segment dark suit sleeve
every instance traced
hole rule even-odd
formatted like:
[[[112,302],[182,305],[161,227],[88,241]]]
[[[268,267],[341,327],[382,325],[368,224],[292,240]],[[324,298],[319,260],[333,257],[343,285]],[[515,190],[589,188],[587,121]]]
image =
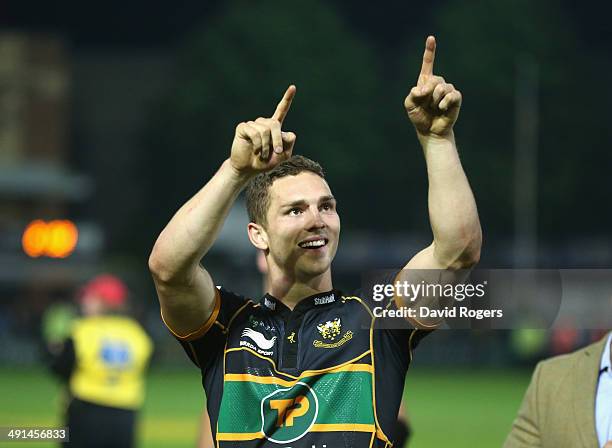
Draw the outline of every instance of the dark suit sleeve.
[[[504,444],[504,448],[530,448],[541,447],[540,422],[540,418],[538,410],[538,394],[540,392],[540,378],[542,367],[541,363],[537,365],[517,416],[514,421],[510,432]]]

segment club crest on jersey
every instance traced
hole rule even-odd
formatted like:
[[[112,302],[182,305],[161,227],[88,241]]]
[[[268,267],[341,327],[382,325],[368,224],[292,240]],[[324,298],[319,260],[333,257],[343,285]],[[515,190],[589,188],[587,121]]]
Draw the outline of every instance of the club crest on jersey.
[[[241,334],[242,338],[247,338],[256,344],[255,345],[248,341],[243,339],[240,340],[240,346],[249,348],[264,356],[270,356],[274,353],[270,349],[274,346],[277,336],[274,336],[270,338],[266,338],[263,334],[257,331],[250,328],[245,328]]]
[[[353,336],[352,331],[348,331],[338,340],[335,339],[341,334],[341,318],[336,318],[336,319],[317,325],[317,329],[324,340],[325,341],[315,340],[313,342],[313,346],[319,348],[336,348],[351,340]]]
[[[340,318],[337,318],[332,321],[328,321],[323,324],[317,325],[317,328],[322,337],[327,340],[333,340],[340,334],[341,330],[341,322]]]

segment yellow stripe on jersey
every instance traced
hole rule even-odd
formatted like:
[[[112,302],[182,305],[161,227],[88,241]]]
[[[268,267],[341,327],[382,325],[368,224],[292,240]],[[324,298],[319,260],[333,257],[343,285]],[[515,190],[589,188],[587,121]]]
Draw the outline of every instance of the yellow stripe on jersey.
[[[351,372],[366,372],[373,373],[372,365],[366,364],[349,364],[334,368],[326,369],[323,371],[306,371],[293,381],[288,381],[277,377],[267,376],[260,376],[249,374],[225,374],[224,379],[226,381],[233,381],[250,382],[262,384],[275,384],[283,386],[291,387],[296,384],[298,380],[306,378],[306,377],[319,375],[323,373],[329,374],[333,373],[350,371]]]
[[[253,433],[217,433],[217,441],[245,441],[258,439],[262,439],[266,436],[261,432],[257,432]]]
[[[364,432],[375,433],[376,429],[374,424],[313,424],[309,431],[316,432],[338,432],[342,431],[349,432]],[[217,433],[217,441],[245,441],[262,439],[266,436],[261,432],[255,432],[251,433]]]
[[[196,330],[184,335],[182,335],[175,331],[166,321],[163,314],[163,310],[160,309],[161,320],[171,333],[178,339],[182,341],[192,341],[201,337],[204,336],[215,323],[219,315],[221,302],[220,293],[218,289],[214,287],[215,293],[215,301],[212,313],[206,321]]]

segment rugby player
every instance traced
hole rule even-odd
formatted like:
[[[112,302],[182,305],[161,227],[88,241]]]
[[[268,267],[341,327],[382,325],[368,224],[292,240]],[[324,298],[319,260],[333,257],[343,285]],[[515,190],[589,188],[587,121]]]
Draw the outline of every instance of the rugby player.
[[[281,129],[297,90],[290,85],[272,116],[238,124],[229,157],[207,184],[179,209],[157,239],[148,262],[160,300],[162,319],[184,348],[190,359],[201,369],[214,438],[218,447],[393,447],[391,432],[397,418],[405,377],[416,344],[430,331],[414,325],[409,329],[374,329],[377,323],[371,311],[374,305],[367,295],[342,293],[332,286],[331,264],[337,249],[340,227],[335,199],[319,164],[302,156],[291,156],[297,135]],[[461,93],[433,72],[436,43],[432,35],[426,41],[422,65],[417,84],[403,102],[425,155],[429,182],[429,212],[434,241],[409,260],[406,269],[444,269],[452,273],[470,268],[480,259],[481,231],[474,198],[458,157],[453,130],[461,104]],[[261,300],[252,300],[217,286],[200,261],[212,246],[235,199],[245,187],[250,221],[246,230],[253,245],[265,253],[269,276],[269,290]],[[370,323],[364,331],[363,320]]]

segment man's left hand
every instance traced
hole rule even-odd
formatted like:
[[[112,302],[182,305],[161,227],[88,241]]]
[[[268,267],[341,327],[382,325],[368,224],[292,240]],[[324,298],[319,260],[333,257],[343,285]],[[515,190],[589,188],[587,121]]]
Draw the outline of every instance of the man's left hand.
[[[433,67],[435,58],[436,42],[434,36],[429,36],[426,41],[422,65],[416,86],[412,88],[404,103],[409,118],[416,129],[419,139],[434,137],[447,137],[451,135],[453,126],[458,117],[462,99],[461,93],[454,88],[453,84],[447,83],[442,77],[433,75]]]

